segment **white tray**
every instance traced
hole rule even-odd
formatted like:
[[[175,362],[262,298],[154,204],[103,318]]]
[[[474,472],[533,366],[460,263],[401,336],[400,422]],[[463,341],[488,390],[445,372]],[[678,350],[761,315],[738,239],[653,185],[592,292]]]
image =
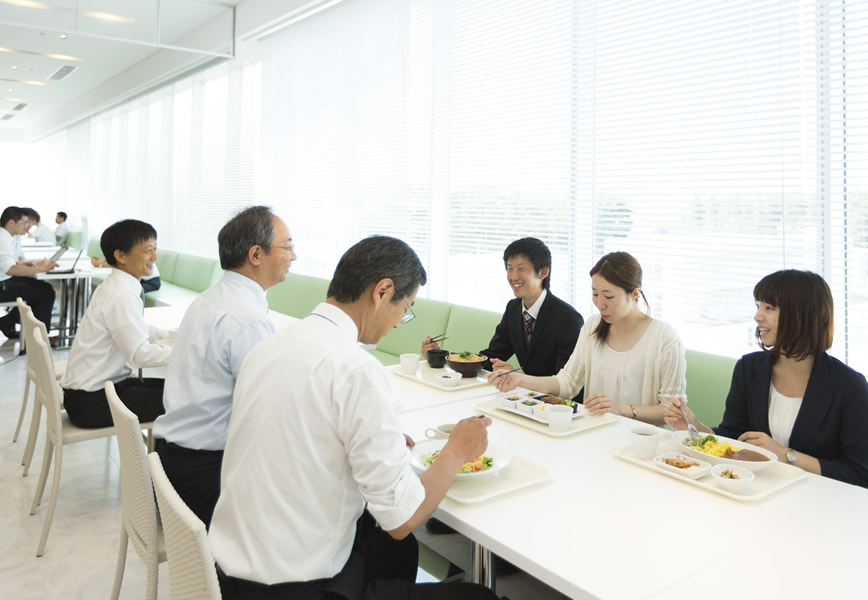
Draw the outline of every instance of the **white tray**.
[[[801,479],[805,476],[805,471],[796,467],[777,462],[757,474],[750,489],[740,495],[722,489],[715,484],[710,473],[696,479],[691,479],[687,477],[658,467],[653,464],[653,459],[639,459],[633,453],[632,446],[626,446],[615,451],[616,456],[626,461],[660,474],[738,501],[748,502],[760,500],[780,490]],[[662,438],[658,448],[657,455],[669,452],[681,452],[680,446],[670,439]]]
[[[496,397],[478,402],[473,406],[479,411],[492,417],[501,419],[553,437],[564,437],[605,425],[616,422],[617,419],[615,415],[608,413],[599,416],[587,414],[580,417],[574,417],[568,430],[556,432],[551,429],[547,422],[529,413],[517,412],[499,405],[502,394]]]
[[[469,504],[481,502],[534,485],[550,480],[550,474],[545,468],[515,456],[513,456],[509,465],[499,472],[486,477],[470,480],[455,481],[446,493],[446,497],[460,503]]]
[[[444,372],[454,372],[449,367],[437,368],[431,368],[426,361],[421,361],[418,368],[414,374],[407,374],[400,370],[400,365],[396,365],[391,368],[393,373],[398,376],[427,386],[432,387],[444,392],[454,392],[484,385],[489,385],[485,376],[489,372],[483,371],[474,378],[462,378],[456,386],[450,387],[445,387],[436,380],[437,375]]]

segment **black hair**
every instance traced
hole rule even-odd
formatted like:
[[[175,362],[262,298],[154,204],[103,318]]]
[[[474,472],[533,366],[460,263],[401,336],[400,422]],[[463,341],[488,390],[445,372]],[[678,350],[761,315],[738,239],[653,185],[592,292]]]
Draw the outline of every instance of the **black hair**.
[[[39,213],[35,209],[28,207],[22,207],[22,212],[26,218],[33,219],[37,223],[41,221]]]
[[[66,212],[60,211],[58,211],[56,215],[61,217],[66,221],[68,217]]]
[[[3,211],[1,216],[0,214],[0,227],[5,227],[10,220],[18,222],[23,216],[23,211],[20,207],[12,206],[7,206]]]
[[[221,268],[225,269],[237,269],[243,267],[247,260],[249,249],[256,245],[262,247],[266,254],[270,254],[270,245],[274,239],[273,214],[268,206],[251,206],[238,212],[223,226],[218,234],[218,243]]]
[[[157,233],[153,226],[145,222],[133,219],[127,219],[115,223],[106,229],[103,233],[100,240],[100,246],[107,263],[112,266],[118,266],[114,255],[115,249],[128,254],[136,244],[152,239],[156,241]]]
[[[427,276],[419,258],[413,249],[400,239],[386,236],[371,236],[360,241],[346,251],[339,261],[328,289],[327,296],[343,303],[349,303],[358,300],[368,287],[386,278],[392,279],[395,291],[391,302],[397,302],[412,294],[417,288],[427,282]]]
[[[542,288],[548,290],[550,287],[552,257],[549,249],[544,242],[536,238],[530,237],[526,237],[514,241],[508,245],[504,252],[503,257],[505,267],[510,259],[517,256],[525,256],[530,260],[533,265],[535,273],[539,274],[544,268],[549,267],[549,273],[542,282]]]

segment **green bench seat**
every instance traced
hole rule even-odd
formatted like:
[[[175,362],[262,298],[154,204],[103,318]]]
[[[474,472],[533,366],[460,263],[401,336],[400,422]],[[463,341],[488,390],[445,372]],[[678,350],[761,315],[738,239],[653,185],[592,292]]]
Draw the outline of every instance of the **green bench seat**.
[[[305,317],[320,303],[326,300],[327,292],[330,281],[326,279],[291,273],[287,274],[286,280],[270,288],[266,293],[269,309],[300,319]]]
[[[710,427],[720,425],[724,411],[726,397],[730,387],[732,373],[737,359],[690,350],[686,350],[686,371],[688,404],[701,422]]]

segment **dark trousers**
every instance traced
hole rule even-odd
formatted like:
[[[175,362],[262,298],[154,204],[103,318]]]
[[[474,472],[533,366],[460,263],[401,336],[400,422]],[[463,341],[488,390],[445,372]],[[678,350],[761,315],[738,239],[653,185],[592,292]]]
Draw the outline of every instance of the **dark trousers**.
[[[167,476],[180,497],[208,528],[220,493],[220,482],[223,451],[189,449],[167,441],[159,437],[156,442],[156,450],[159,455]]]
[[[165,412],[162,401],[164,379],[148,378],[142,379],[130,378],[114,385],[120,400],[139,418],[142,423],[152,421]],[[64,407],[72,423],[81,428],[96,428],[113,426],[113,420],[104,389],[91,392],[72,389],[64,389]]]
[[[29,277],[13,277],[0,282],[0,301],[13,301],[20,297],[32,308],[35,317],[46,325],[46,329],[50,332],[50,324],[52,308],[55,300],[55,293],[53,287],[46,281],[42,281]],[[1,319],[4,323],[13,326],[21,321],[17,306]]]
[[[341,572],[329,579],[271,585],[266,585],[228,576],[218,569],[222,598],[228,600],[441,600],[497,600],[497,596],[490,590],[478,585],[465,583],[415,584],[418,561],[418,545],[413,534],[402,540],[396,540],[378,526],[372,516],[366,510],[357,522],[357,531],[351,556]]]

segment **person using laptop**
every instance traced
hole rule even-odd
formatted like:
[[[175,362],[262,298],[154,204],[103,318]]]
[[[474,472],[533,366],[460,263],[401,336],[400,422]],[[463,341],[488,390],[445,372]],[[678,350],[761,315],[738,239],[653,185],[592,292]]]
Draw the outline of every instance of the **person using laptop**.
[[[21,208],[10,206],[5,209],[0,216],[0,301],[13,301],[20,297],[31,307],[36,317],[45,324],[47,330],[50,330],[51,313],[55,298],[55,291],[49,283],[35,279],[34,275],[51,270],[57,264],[49,260],[33,261],[21,260],[15,242],[15,237],[25,233],[28,222]],[[14,308],[0,319],[0,330],[7,338],[16,339],[20,336],[16,328],[20,318],[18,308]]]
[[[71,421],[81,428],[109,427],[113,422],[103,387],[107,380],[114,382],[118,395],[124,404],[143,422],[151,421],[164,412],[162,400],[164,380],[154,378],[130,378],[131,369],[164,366],[173,349],[156,344],[155,340],[169,337],[169,332],[148,326],[144,321],[141,278],[150,274],[156,258],[156,230],[149,224],[133,218],[114,223],[102,233],[100,245],[108,263],[112,268],[111,274],[96,289],[79,326],[69,356],[67,370],[61,382],[64,392],[64,405]]]

